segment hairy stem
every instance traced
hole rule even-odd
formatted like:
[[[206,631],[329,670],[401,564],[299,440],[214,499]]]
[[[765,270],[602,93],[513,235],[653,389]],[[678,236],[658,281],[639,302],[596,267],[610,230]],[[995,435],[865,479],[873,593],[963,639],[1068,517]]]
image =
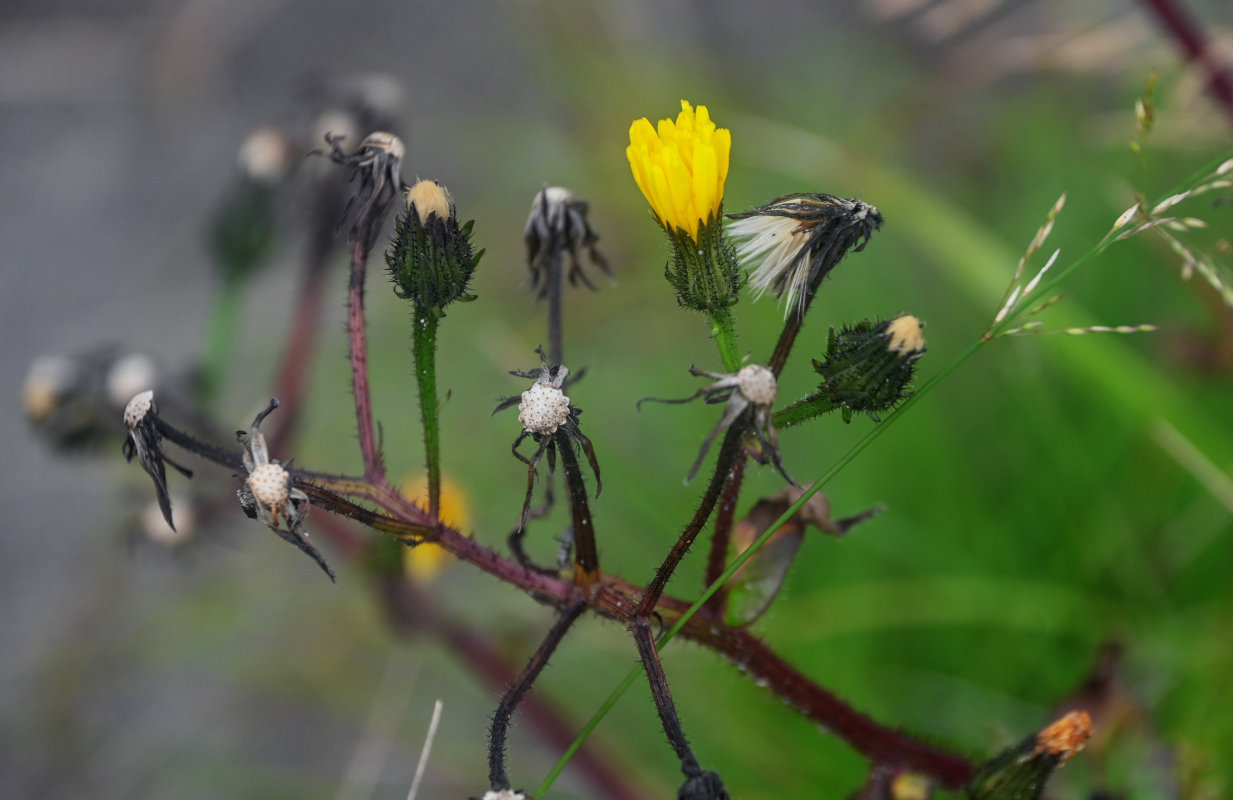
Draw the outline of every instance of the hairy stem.
[[[707,522],[724,486],[727,482],[728,473],[739,454],[745,429],[739,419],[728,430],[718,456],[715,470],[701,502],[694,515],[661,565],[642,598],[637,611],[638,616],[649,617],[655,609],[657,603],[673,573],[692,545],[697,536]]]
[[[803,323],[805,314],[814,295],[810,292],[801,308],[791,310],[767,365],[777,378],[782,371],[790,354]]]
[[[670,692],[665,674],[652,635],[649,621],[645,619],[635,619],[631,627],[643,667],[649,682],[652,696],[666,736],[680,762],[682,773],[688,778],[698,777],[703,772],[686,739]]]
[[[736,341],[734,320],[730,306],[725,306],[707,311],[707,317],[711,327],[711,335],[718,347],[725,372],[735,372],[740,368],[741,360]]]
[[[372,411],[368,371],[364,305],[364,289],[366,265],[369,254],[369,236],[354,237],[350,272],[348,302],[348,318],[349,350],[353,391],[360,447],[366,476],[376,480],[384,479],[384,471],[377,448]]]
[[[413,352],[423,432],[428,488],[428,515],[435,519],[439,517],[440,505],[440,463],[439,404],[437,396],[435,367],[436,341],[440,318],[436,310],[417,308],[414,322]]]
[[[426,634],[435,635],[472,674],[495,692],[504,692],[519,679],[518,673],[492,643],[489,637],[446,614],[432,594],[400,575],[387,575],[378,588],[392,628],[404,637]],[[596,789],[598,795],[617,800],[642,800],[647,795],[630,782],[627,773],[611,762],[601,748],[589,746],[580,750],[574,764]],[[563,751],[575,737],[576,727],[543,698],[530,694],[523,698],[518,707],[519,713],[549,747]]]
[[[798,400],[774,413],[772,417],[772,423],[774,427],[781,430],[804,423],[820,415],[835,410],[836,406],[830,399],[814,394]]]
[[[505,762],[507,732],[513,713],[573,624],[587,607],[585,601],[580,599],[572,602],[566,606],[533,655],[527,665],[503,696],[493,716],[489,736],[489,778],[492,790],[497,791],[510,788]]]
[[[736,458],[726,476],[714,524],[704,581],[704,587],[714,583],[722,573],[726,565],[736,510],[745,472],[746,458],[741,455]],[[722,616],[723,596],[717,592],[708,602],[707,610],[717,617]]]

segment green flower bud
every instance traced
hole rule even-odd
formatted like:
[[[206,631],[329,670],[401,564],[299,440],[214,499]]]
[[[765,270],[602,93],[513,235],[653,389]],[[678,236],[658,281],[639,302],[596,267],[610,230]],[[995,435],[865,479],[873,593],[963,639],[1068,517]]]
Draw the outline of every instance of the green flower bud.
[[[395,235],[386,257],[396,294],[401,298],[411,300],[418,308],[442,311],[446,305],[457,300],[469,301],[475,298],[466,291],[469,281],[484,251],[473,253],[471,242],[472,220],[459,226],[455,207],[444,187],[432,180],[420,180],[408,191],[406,212],[395,220]]]
[[[891,409],[910,395],[908,388],[913,376],[916,363],[926,350],[922,324],[915,316],[904,315],[875,324],[867,320],[837,332],[831,330],[825,360],[813,362],[815,369],[824,379],[815,398],[829,401],[832,407],[841,408],[845,422],[850,421],[854,412],[865,412],[876,421],[880,421],[878,414]]]

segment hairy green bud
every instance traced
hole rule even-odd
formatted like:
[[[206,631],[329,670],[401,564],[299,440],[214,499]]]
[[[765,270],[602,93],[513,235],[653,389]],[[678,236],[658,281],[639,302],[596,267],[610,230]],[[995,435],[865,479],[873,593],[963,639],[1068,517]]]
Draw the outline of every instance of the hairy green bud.
[[[701,311],[715,311],[730,307],[737,302],[740,285],[740,272],[735,250],[725,233],[719,219],[713,216],[699,227],[696,241],[682,229],[668,231],[673,251],[672,260],[666,265],[665,275],[676,291],[677,301],[681,306]]]
[[[824,378],[815,397],[829,401],[832,407],[841,408],[845,422],[850,420],[854,412],[866,413],[879,422],[878,414],[891,409],[910,395],[908,389],[914,374],[916,362],[926,350],[922,324],[915,316],[903,315],[888,321],[872,323],[867,320],[838,332],[831,330],[825,359],[813,361],[815,370]]]
[[[460,226],[457,220],[456,209],[444,187],[434,181],[422,179],[407,192],[407,210],[395,220],[395,235],[386,257],[396,294],[401,298],[411,300],[419,309],[431,309],[441,312],[446,305],[457,300],[469,301],[475,298],[467,292],[468,283],[484,251],[473,253],[471,239],[473,220]]]

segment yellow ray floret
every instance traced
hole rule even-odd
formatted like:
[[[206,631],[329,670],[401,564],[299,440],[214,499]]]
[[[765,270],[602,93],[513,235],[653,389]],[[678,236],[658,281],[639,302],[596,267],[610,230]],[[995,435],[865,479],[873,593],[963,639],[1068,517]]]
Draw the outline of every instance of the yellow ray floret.
[[[716,128],[705,106],[699,106],[695,111],[688,101],[681,100],[682,109],[675,122],[667,119],[659,121],[657,131],[645,117],[635,121],[630,127],[630,143],[627,154],[635,180],[661,223],[670,231],[681,229],[696,241],[700,225],[713,216],[718,217],[729,162],[731,139],[730,130]]]

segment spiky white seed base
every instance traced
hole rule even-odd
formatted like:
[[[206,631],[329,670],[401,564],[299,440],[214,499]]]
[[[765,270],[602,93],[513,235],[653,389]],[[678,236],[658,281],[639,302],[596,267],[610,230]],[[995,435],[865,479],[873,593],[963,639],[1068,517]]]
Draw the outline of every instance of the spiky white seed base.
[[[549,384],[537,383],[522,394],[519,406],[519,421],[525,430],[533,434],[553,434],[568,419],[570,402],[561,389]]]
[[[504,789],[498,792],[496,791],[489,791],[485,793],[483,800],[525,800],[525,795],[520,792],[515,792],[509,789]]]
[[[260,506],[267,508],[281,508],[288,499],[289,474],[281,465],[273,463],[257,466],[248,477],[247,483],[255,499]]]
[[[131,430],[143,419],[150,410],[153,404],[153,390],[147,390],[137,394],[127,403],[123,416],[126,427]]]
[[[740,369],[737,374],[737,383],[739,391],[750,402],[756,405],[768,406],[773,404],[777,396],[777,382],[774,374],[768,367],[752,364]]]

